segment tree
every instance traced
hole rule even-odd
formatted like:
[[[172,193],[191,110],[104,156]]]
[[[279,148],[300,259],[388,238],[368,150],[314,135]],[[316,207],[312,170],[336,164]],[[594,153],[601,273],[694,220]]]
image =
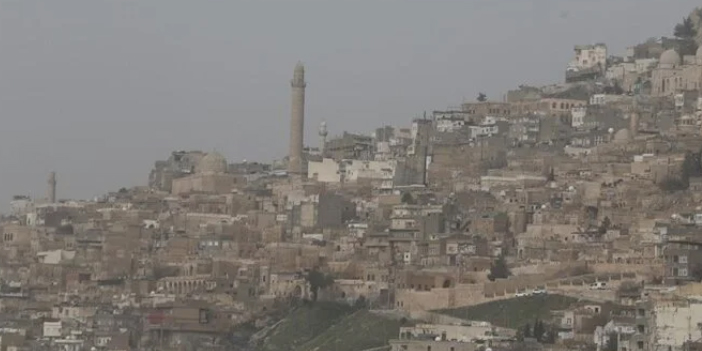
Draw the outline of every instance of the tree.
[[[613,94],[617,95],[621,95],[624,94],[624,89],[620,86],[619,82],[615,82],[613,87],[612,90]]]
[[[611,332],[609,333],[608,334],[608,338],[603,350],[604,351],[617,351],[618,349],[618,334],[615,332]]]
[[[551,167],[547,177],[547,181],[551,182],[555,181],[555,176],[554,169],[555,168]]]
[[[687,184],[680,179],[671,177],[666,177],[658,184],[659,188],[664,191],[668,192],[672,192],[679,191],[687,189]]]
[[[405,204],[408,204],[413,205],[417,203],[411,193],[407,192],[404,192],[401,198],[401,202]]]
[[[702,281],[702,266],[700,265],[696,265],[692,268],[691,275],[694,279],[695,278],[696,281]]]
[[[312,300],[313,302],[317,300],[319,290],[327,287],[333,285],[334,281],[332,276],[326,275],[315,268],[307,274],[306,279],[310,286],[310,290],[312,294]]]
[[[607,230],[610,229],[611,225],[611,221],[608,216],[607,217],[606,215],[601,224],[598,228],[598,233],[602,235],[602,234],[606,234]]]
[[[497,279],[503,279],[507,278],[511,276],[511,272],[508,267],[504,258],[505,257],[501,255],[496,261],[491,264],[490,272],[488,276],[489,280],[493,281]]]
[[[526,323],[523,328],[523,336],[526,338],[531,338],[532,336],[532,331],[530,323]]]
[[[538,319],[536,319],[534,323],[533,332],[533,336],[537,341],[541,342],[543,338],[545,332],[545,328],[543,322]]]
[[[695,37],[697,33],[696,32],[692,18],[690,16],[683,18],[682,22],[675,25],[674,30],[674,36],[681,39],[691,39]]]
[[[487,97],[485,93],[480,92],[478,95],[477,99],[478,100],[476,101],[483,102],[487,101]]]
[[[629,281],[622,282],[616,292],[616,296],[621,297],[626,296],[639,295],[643,286],[634,281]]]
[[[702,167],[700,163],[700,153],[686,152],[685,157],[682,168],[683,180],[689,181],[689,177],[697,177],[702,176]]]
[[[354,303],[354,307],[358,309],[362,309],[367,307],[368,306],[368,302],[364,295],[360,295],[356,300]]]
[[[700,157],[701,157],[700,153],[687,152],[680,170],[680,174],[679,177],[667,177],[659,183],[659,189],[669,192],[685,190],[689,187],[689,181],[690,177],[697,177],[702,176],[702,165]]]
[[[682,56],[689,55],[695,55],[697,48],[697,44],[695,40],[697,33],[693,23],[692,18],[690,16],[683,18],[682,22],[675,25],[674,30],[674,36],[679,39],[678,47],[678,51]]]
[[[555,344],[557,337],[557,332],[554,327],[549,325],[543,337],[542,338],[542,342],[548,344]]]

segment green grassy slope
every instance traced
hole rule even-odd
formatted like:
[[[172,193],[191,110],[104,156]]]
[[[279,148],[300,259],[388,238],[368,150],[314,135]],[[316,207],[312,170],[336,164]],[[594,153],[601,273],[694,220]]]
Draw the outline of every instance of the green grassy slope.
[[[301,306],[290,313],[267,337],[259,349],[261,351],[287,351],[294,350],[321,334],[331,326],[335,324],[346,316],[353,312],[352,307],[340,304],[322,302],[318,302],[312,305]]]
[[[550,315],[550,311],[562,310],[567,308],[578,300],[574,298],[560,295],[550,295],[544,295],[517,297],[505,300],[490,302],[473,306],[452,309],[440,310],[436,312],[468,320],[488,321],[498,326],[510,328],[516,328],[532,322],[537,318],[543,320],[547,319]]]
[[[387,345],[387,340],[398,338],[401,321],[395,320],[376,315],[366,310],[360,310],[352,314],[343,318],[336,324],[332,326],[315,338],[295,349],[295,351],[358,351]]]

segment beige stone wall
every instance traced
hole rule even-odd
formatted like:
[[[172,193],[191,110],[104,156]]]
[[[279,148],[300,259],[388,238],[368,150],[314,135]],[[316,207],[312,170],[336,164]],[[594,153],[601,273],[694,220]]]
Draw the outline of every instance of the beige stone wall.
[[[515,293],[541,288],[561,293],[572,293],[581,294],[589,291],[589,285],[596,281],[607,281],[609,286],[615,288],[624,280],[641,280],[642,276],[634,272],[620,273],[630,266],[635,266],[642,271],[650,270],[651,266],[643,265],[615,265],[599,267],[602,270],[613,270],[613,273],[600,273],[561,279],[554,279],[545,274],[539,274],[513,277],[492,282],[473,284],[461,284],[454,288],[440,289],[433,289],[429,291],[398,290],[396,298],[396,308],[405,311],[412,313],[442,309],[470,306],[492,301],[513,298]],[[591,298],[596,299],[602,294],[592,294]]]
[[[211,173],[209,174],[197,174],[173,180],[171,193],[175,195],[179,195],[191,193],[203,193],[222,194],[229,193],[237,185],[237,179],[234,175],[226,174]]]

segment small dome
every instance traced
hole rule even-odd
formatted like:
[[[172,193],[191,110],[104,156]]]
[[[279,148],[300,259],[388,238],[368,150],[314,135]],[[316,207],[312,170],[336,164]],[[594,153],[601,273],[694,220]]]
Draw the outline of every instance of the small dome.
[[[668,68],[672,68],[680,65],[681,59],[679,54],[673,49],[669,49],[662,53],[659,60],[659,67]]]
[[[615,133],[614,136],[614,142],[616,143],[625,142],[629,140],[630,138],[630,134],[628,129],[621,129]]]
[[[226,173],[228,165],[226,159],[222,155],[217,152],[208,153],[200,160],[198,169],[199,173]]]

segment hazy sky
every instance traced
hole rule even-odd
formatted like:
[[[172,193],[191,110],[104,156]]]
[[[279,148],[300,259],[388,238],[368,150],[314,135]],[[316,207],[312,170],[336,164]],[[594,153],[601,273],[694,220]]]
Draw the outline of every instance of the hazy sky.
[[[268,160],[285,156],[288,139],[289,115],[289,82],[296,61],[304,61],[307,71],[306,144],[318,145],[316,129],[322,118],[327,120],[331,136],[346,130],[366,132],[382,124],[406,124],[423,112],[455,106],[484,90],[490,98],[500,99],[505,90],[523,83],[537,84],[561,81],[574,44],[605,42],[613,53],[621,53],[627,46],[652,36],[671,35],[672,27],[700,1],[696,0],[465,0],[457,1],[367,0],[272,1],[196,0],[0,0],[0,169],[0,210],[14,193],[45,197],[47,172],[58,171],[58,197],[91,197],[124,186],[145,184],[154,160],[167,158],[173,149],[219,150],[230,160]]]

